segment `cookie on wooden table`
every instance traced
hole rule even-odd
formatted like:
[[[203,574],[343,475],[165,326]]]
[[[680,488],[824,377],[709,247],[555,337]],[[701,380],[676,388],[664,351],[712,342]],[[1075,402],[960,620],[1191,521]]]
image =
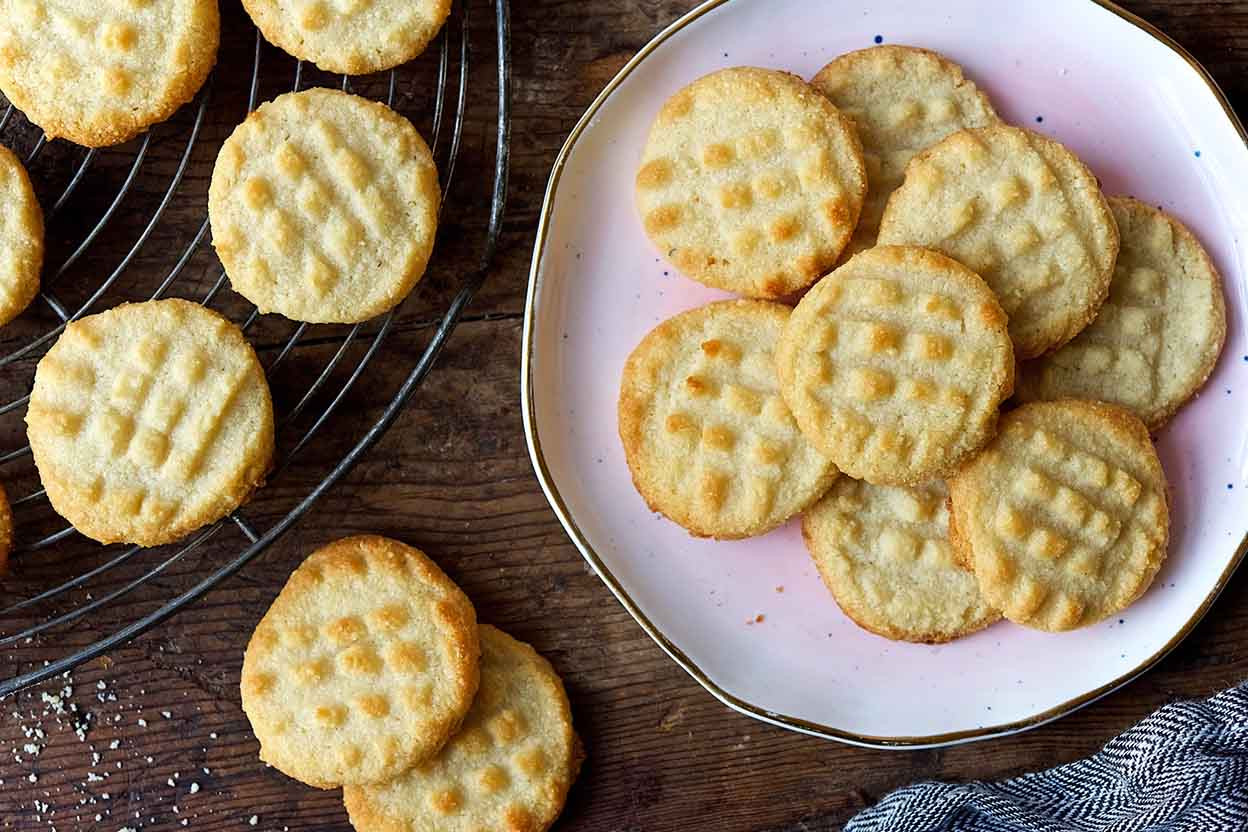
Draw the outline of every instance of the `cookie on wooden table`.
[[[478,686],[479,637],[474,609],[465,594],[422,551],[379,536],[355,536],[333,542],[311,554],[291,576],[255,630],[245,652],[241,678],[242,705],[260,744],[260,758],[295,779],[319,788],[388,782],[414,765],[432,759],[458,729],[472,702]]]
[[[530,647],[493,627],[481,625],[481,686],[461,729],[436,756],[384,785],[344,787],[344,801],[353,827],[360,832],[391,832],[396,829],[426,832],[542,832],[550,827],[562,810],[569,788],[577,775],[583,755],[572,725],[569,703],[561,681],[547,661]]]
[[[625,363],[618,406],[619,430],[634,484],[652,510],[661,513],[699,537],[740,538],[762,534],[779,526],[822,496],[838,474],[835,467],[802,436],[778,388],[773,351],[791,311],[785,306],[761,300],[721,301],[676,315],[647,334]]]
[[[275,312],[294,320],[318,323],[356,323],[378,315],[400,303],[422,277],[434,244],[440,198],[437,171],[429,148],[411,123],[385,105],[339,91],[318,88],[283,95],[259,107],[225,140],[214,167],[209,192],[209,211],[214,245],[234,289],[266,313]]]
[[[1202,245],[1184,225],[1151,205],[1124,196],[1109,199],[1121,236],[1121,246],[1108,299],[1092,323],[1071,342],[1054,353],[1021,365],[1017,394],[1024,400],[1054,399],[1070,397],[1110,401],[1131,409],[1152,430],[1158,430],[1204,383],[1216,363],[1226,337],[1226,313],[1220,276]]]
[[[200,90],[215,62],[220,32],[217,0],[117,0],[103,3],[92,0],[0,0],[0,91],[50,138],[64,138],[82,145],[98,147],[122,143],[169,117]]]
[[[919,245],[941,251],[978,273],[994,291],[1010,319],[1010,332],[1019,360],[1037,357],[1068,342],[1094,318],[1107,294],[1120,241],[1114,218],[1094,176],[1075,155],[1054,140],[1021,128],[1002,125],[958,131],[912,159],[902,185],[890,196],[880,227],[878,243]]]
[[[451,0],[243,0],[243,6],[266,39],[296,58],[309,61],[327,72],[357,75],[387,70],[407,62],[422,53],[441,29],[451,11]]]
[[[985,599],[1015,623],[1052,632],[1087,626],[1122,611],[1148,588],[1166,556],[1169,523],[1164,473],[1144,423],[1125,409],[1100,402],[1065,400],[1027,404],[1002,416],[999,434],[977,458],[948,482],[956,534],[951,537],[965,562],[971,563]]]
[[[651,128],[636,179],[636,201],[644,229],[661,254],[690,277],[710,286],[753,297],[778,299],[806,288],[835,263],[859,219],[867,181],[860,143],[851,122],[818,92],[796,76],[773,70],[739,67],[721,70],[694,81],[667,100]]]
[[[0,484],[0,577],[7,572],[8,557],[12,550],[14,535],[12,510],[4,487]]]
[[[4,146],[0,145],[0,223],[0,326],[10,321],[22,312],[38,294],[44,250],[44,228],[42,212],[25,168],[14,154]]]
[[[867,249],[828,275],[803,297],[785,326],[775,355],[782,394],[805,437],[847,475],[879,484],[908,485],[922,483],[950,472],[992,437],[999,405],[1013,390],[1014,358],[1005,315],[985,281],[954,260],[927,249],[899,246]]]
[[[102,543],[127,542],[150,546],[171,542],[228,514],[244,502],[263,481],[271,466],[274,447],[273,411],[268,385],[256,354],[237,326],[218,314],[185,300],[169,299],[120,306],[70,323],[37,367],[26,420],[33,457],[53,508],[85,535]]]
[[[844,54],[825,65],[810,82],[854,122],[862,143],[869,187],[859,223],[841,260],[874,245],[887,198],[903,182],[906,166],[913,156],[959,129],[999,124],[999,119],[986,95],[964,76],[962,67],[933,51],[905,45],[881,45]]]
[[[876,486],[844,476],[835,483],[827,496],[803,515],[803,537],[824,582],[843,611],[861,627],[886,638],[925,643],[944,643],[982,629],[1001,618],[984,600],[973,575],[955,559],[948,535],[947,490],[939,479],[917,487]]]

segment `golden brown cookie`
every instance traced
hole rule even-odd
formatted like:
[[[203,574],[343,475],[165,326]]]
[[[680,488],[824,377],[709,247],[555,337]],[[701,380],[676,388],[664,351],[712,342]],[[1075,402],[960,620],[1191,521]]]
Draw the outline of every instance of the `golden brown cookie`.
[[[1094,176],[1074,154],[1048,137],[1020,128],[1002,125],[958,131],[912,159],[903,184],[889,198],[878,237],[879,244],[911,244],[935,249],[961,262],[981,276],[993,290],[1010,319],[1010,332],[1019,360],[1037,357],[1068,342],[1094,318],[1107,293],[1119,244],[1117,229],[1111,212]]]
[[[461,729],[436,756],[389,783],[373,786],[345,786],[344,799],[353,827],[360,832],[545,832],[559,815],[583,756],[573,729],[569,704],[561,681],[547,661],[529,646],[490,626],[481,625],[481,687]]]
[[[0,145],[0,221],[0,327],[21,313],[38,294],[44,250],[44,228],[42,212],[25,168],[14,154],[5,147]]]
[[[62,138],[91,147],[110,146],[127,140],[166,119],[197,93],[215,63],[220,31],[217,0],[117,0],[101,3],[90,0],[0,0],[0,91],[51,138]]]
[[[264,312],[276,312],[296,321],[354,323],[379,315],[403,301],[423,275],[434,244],[440,196],[436,167],[427,145],[410,122],[383,104],[335,90],[312,89],[283,95],[259,107],[225,142],[215,164],[209,191],[209,209],[214,245],[234,288]]]
[[[821,69],[810,82],[854,122],[863,146],[868,182],[868,191],[859,223],[841,260],[874,245],[887,198],[903,182],[906,166],[912,157],[957,130],[1000,123],[987,96],[965,77],[961,67],[934,51],[903,45],[881,45],[840,55]]]
[[[988,441],[995,428],[998,406],[1012,391],[1014,360],[1005,314],[983,280],[958,263],[934,251],[910,247],[877,247],[860,253],[820,281],[800,302],[786,324],[775,355],[782,394],[804,436],[849,476],[879,484],[914,485],[944,475]]]
[[[241,679],[242,705],[260,744],[260,758],[295,779],[319,788],[388,782],[418,763],[432,759],[458,729],[477,693],[480,649],[475,612],[467,597],[423,552],[388,538],[365,535],[335,541],[311,554],[291,576],[255,630],[244,655]]]
[[[852,125],[826,98],[796,76],[772,70],[738,67],[714,72],[681,89],[664,104],[650,131],[636,179],[636,201],[645,231],[660,252],[686,275],[710,286],[758,298],[780,298],[806,288],[835,263],[856,225],[867,187],[861,146]]]
[[[1155,207],[1125,196],[1109,199],[1122,238],[1109,297],[1092,323],[1068,344],[1053,353],[1021,366],[1017,393],[1023,401],[1074,397],[1114,402],[1130,409],[1155,432],[1202,386],[1215,366],[1226,337],[1226,315],[1220,275],[1202,246],[1186,227]]]
[[[357,75],[391,69],[420,55],[441,29],[451,10],[451,0],[243,0],[243,6],[267,40],[297,58],[310,61],[327,72]]]
[[[1097,402],[1067,400],[1027,404],[1004,415],[997,438],[949,482],[955,545],[964,548],[961,559],[972,564],[984,598],[1015,623],[1055,632],[1087,626],[1123,610],[1148,588],[1165,557],[1169,524],[1164,473],[1145,426],[1138,418],[1118,406]]]
[[[877,486],[842,476],[826,496],[803,516],[803,537],[824,582],[845,614],[864,629],[890,639],[924,643],[944,643],[982,629],[1001,618],[983,599],[974,576],[955,559],[949,540],[945,484],[938,480],[916,487]]]
[[[150,546],[171,542],[228,514],[249,498],[270,470],[274,447],[273,411],[267,382],[254,351],[234,323],[189,301],[170,299],[121,306],[70,323],[38,365],[26,419],[33,457],[53,508],[83,534],[102,543],[127,542]]]
[[[0,484],[0,576],[6,575],[9,556],[12,550],[14,535],[12,510],[4,488]]]
[[[772,530],[819,499],[836,477],[836,468],[802,437],[778,389],[772,352],[790,312],[787,306],[761,301],[739,300],[718,302],[674,316],[647,334],[625,363],[618,408],[620,434],[635,486],[651,508],[699,536],[731,539],[753,536]]]

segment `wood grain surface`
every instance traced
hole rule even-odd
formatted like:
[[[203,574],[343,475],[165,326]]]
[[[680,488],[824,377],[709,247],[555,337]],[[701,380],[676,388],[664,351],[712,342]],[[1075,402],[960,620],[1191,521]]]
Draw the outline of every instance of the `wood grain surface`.
[[[257,560],[168,623],[60,679],[0,703],[0,828],[28,830],[347,830],[339,793],[309,789],[263,766],[239,703],[238,678],[243,648],[256,621],[299,560],[315,546],[349,533],[377,531],[428,550],[475,600],[481,617],[536,645],[565,678],[589,758],[558,827],[563,830],[838,830],[851,814],[893,788],[920,778],[997,778],[1079,758],[1168,700],[1208,694],[1248,675],[1248,574],[1240,573],[1191,637],[1157,668],[1124,689],[1058,722],[1018,736],[948,749],[888,753],[847,747],[770,727],[730,711],[709,696],[650,641],[582,561],[544,502],[524,450],[518,389],[521,316],[533,236],[549,167],[577,117],[623,63],[657,31],[693,5],[689,0],[519,0],[513,3],[515,98],[510,206],[495,270],[427,382],[380,444],[295,527]],[[267,528],[314,485],[379,413],[430,334],[431,324],[479,252],[492,160],[493,49],[488,4],[474,0],[470,25],[474,52],[463,145],[434,270],[400,314],[394,334],[318,436],[243,512],[255,528]],[[254,36],[235,0],[224,0],[224,46],[203,128],[176,196],[107,298],[109,303],[150,293],[198,229],[214,150],[244,113]],[[155,211],[183,152],[195,110],[190,106],[156,132],[130,194],[102,235],[51,287],[61,302],[75,306],[121,261]],[[7,677],[107,634],[223,563],[246,544],[239,530],[229,527],[137,590],[68,627],[0,646],[0,673]],[[1175,37],[1208,66],[1238,106],[1248,97],[1248,2],[1150,1],[1125,4]],[[49,268],[64,261],[123,181],[138,144],[102,152],[78,192],[49,226]],[[48,549],[18,555],[0,590],[5,605],[81,573],[117,554],[72,538]],[[343,341],[344,329],[316,328],[285,359],[272,380],[279,407],[287,409]],[[147,553],[94,579],[69,602],[3,618],[1,635],[114,592],[160,562],[159,553]],[[402,72],[397,107],[428,133],[436,55],[427,55]],[[60,190],[83,152],[54,141],[32,168],[46,206]],[[216,281],[219,266],[204,245],[175,285],[174,294],[198,298]],[[262,99],[290,87],[295,64],[268,46],[262,50]],[[0,355],[53,324],[45,306],[0,332]],[[0,368],[0,400],[9,401],[29,389],[34,357]],[[28,457],[0,468],[12,498],[39,487]],[[18,535],[29,540],[58,527],[49,509],[23,505]],[[254,338],[272,361],[292,325],[264,318]],[[0,453],[22,446],[21,410],[0,417]],[[0,140],[28,151],[38,134],[17,115]],[[226,289],[218,306],[241,316],[246,308]],[[362,350],[355,345],[333,378],[340,383]],[[356,87],[382,97],[382,79],[363,79]],[[312,72],[305,83],[337,83]]]

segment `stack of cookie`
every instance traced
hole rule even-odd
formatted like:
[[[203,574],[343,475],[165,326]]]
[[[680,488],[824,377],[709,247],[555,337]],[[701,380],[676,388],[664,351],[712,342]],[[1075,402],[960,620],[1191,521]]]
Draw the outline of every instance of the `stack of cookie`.
[[[255,630],[244,656],[241,681],[242,703],[261,746],[260,758],[288,775],[318,788],[341,788],[352,825],[362,832],[384,832],[397,829],[480,830],[546,830],[559,815],[583,757],[562,683],[548,662],[529,646],[488,625],[479,625],[471,601],[424,553],[396,541],[376,536],[359,536],[336,541],[311,554],[293,574]]]
[[[1204,249],[1178,221],[1135,199],[1103,196],[1096,178],[1071,151],[1046,136],[1001,123],[987,97],[951,61],[922,48],[882,46],[840,56],[807,83],[787,73],[753,68],[726,69],[697,80],[667,100],[651,130],[637,178],[637,203],[645,230],[662,254],[691,278],[747,298],[716,303],[675,316],[648,333],[625,364],[619,402],[620,433],[634,482],[649,506],[702,537],[737,538],[761,534],[804,512],[803,537],[841,609],[862,627],[890,638],[940,643],[980,629],[1001,617],[1047,631],[1086,626],[1121,611],[1147,589],[1165,556],[1168,524],[1165,478],[1149,436],[1204,384],[1226,335],[1220,279]],[[1014,394],[1023,406],[1001,413]]]

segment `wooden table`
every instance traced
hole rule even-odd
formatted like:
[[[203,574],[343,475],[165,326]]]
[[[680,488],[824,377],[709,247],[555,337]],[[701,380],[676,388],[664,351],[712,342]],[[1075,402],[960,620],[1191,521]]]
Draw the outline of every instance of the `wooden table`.
[[[84,742],[75,735],[73,714],[53,712],[64,680],[0,703],[0,824],[4,829],[347,830],[338,792],[313,791],[263,766],[239,703],[238,677],[243,647],[255,623],[294,566],[314,547],[344,534],[367,531],[392,535],[428,549],[476,601],[480,616],[535,644],[564,676],[589,757],[559,827],[566,830],[831,830],[886,791],[919,778],[996,778],[1061,763],[1090,753],[1114,734],[1174,697],[1206,695],[1248,675],[1248,577],[1240,573],[1192,637],[1147,676],[1078,713],[1024,735],[947,749],[890,753],[850,748],[773,728],[738,715],[716,702],[654,645],[585,565],[548,509],[531,471],[522,436],[518,382],[523,298],[534,229],[549,167],[573,123],[601,87],[651,35],[693,5],[689,0],[553,2],[513,2],[515,102],[510,209],[495,272],[427,383],[386,437],[343,482],[270,551],[193,607],[145,637],[77,670],[62,706],[90,715]],[[445,266],[405,308],[395,336],[321,439],[281,481],[264,491],[248,511],[270,521],[313,484],[372,419],[429,333],[429,321],[470,259],[490,157],[489,65],[474,69],[474,105],[469,112],[459,179],[467,202],[450,214]],[[213,150],[238,118],[251,56],[250,30],[233,0],[226,0],[225,42],[216,92],[182,192],[130,270],[157,279],[199,224]],[[1151,0],[1126,5],[1173,35],[1206,64],[1238,104],[1248,92],[1248,3]],[[0,655],[4,675],[114,628],[134,612],[126,605],[92,615],[89,624]],[[72,543],[21,558],[7,588],[26,593],[78,572],[91,547]],[[103,178],[51,228],[53,263],[79,228],[75,218],[96,216],[125,170],[102,162]],[[136,186],[137,200],[157,199],[182,147],[175,131],[152,144],[152,161]],[[77,266],[78,273],[110,267],[130,244],[145,215],[136,211]],[[168,579],[188,581],[241,546],[237,537],[212,543]],[[179,294],[200,290],[216,277],[212,254],[201,252]],[[297,348],[294,362],[322,360],[341,338],[332,333]],[[5,402],[25,389],[31,368],[28,362],[0,373]],[[39,169],[62,177],[72,153],[53,144]],[[413,117],[425,111],[425,91],[404,88],[398,106]],[[472,27],[484,61],[489,61],[489,20],[478,12]],[[3,451],[20,444],[20,420],[7,416],[0,434]],[[100,594],[135,575],[130,571],[93,587]],[[266,68],[291,65],[266,49]],[[261,336],[262,350],[271,355],[278,336]],[[22,334],[20,327],[0,337],[7,348]],[[277,381],[279,400],[296,386]]]

